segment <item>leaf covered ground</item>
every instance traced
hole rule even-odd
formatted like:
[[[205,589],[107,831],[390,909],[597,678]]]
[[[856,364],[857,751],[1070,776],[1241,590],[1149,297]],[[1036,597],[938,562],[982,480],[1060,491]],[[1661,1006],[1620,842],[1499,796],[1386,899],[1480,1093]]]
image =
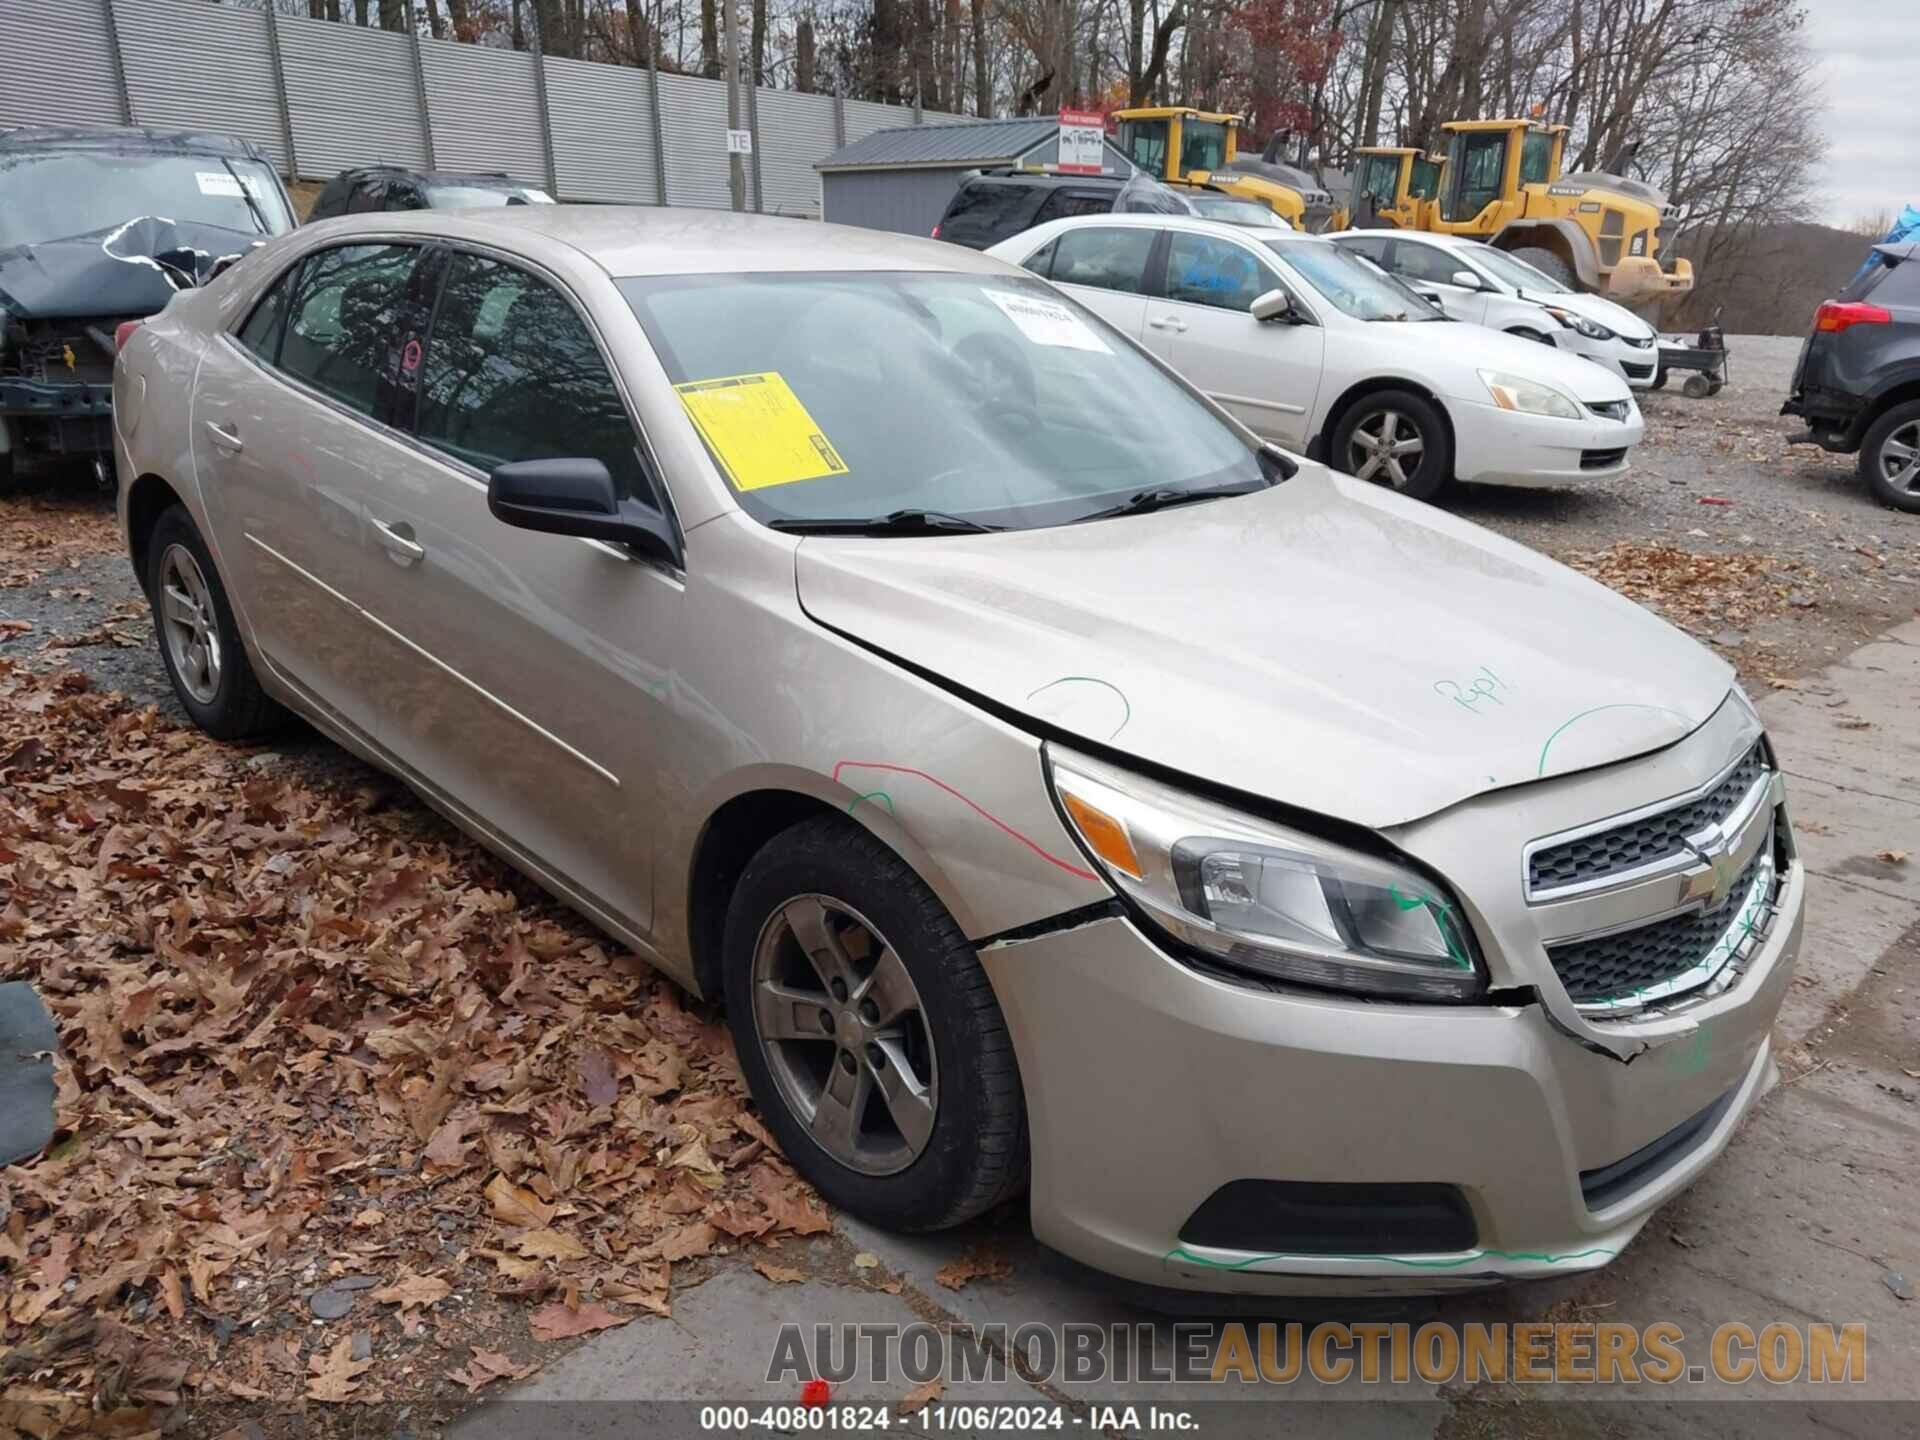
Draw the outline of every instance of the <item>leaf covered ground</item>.
[[[750,1114],[722,1021],[391,790],[302,780],[269,753],[218,744],[120,696],[96,693],[79,671],[0,662],[0,978],[32,980],[59,1024],[57,1140],[40,1158],[0,1171],[0,1432],[141,1434],[192,1410],[188,1433],[219,1434],[213,1416],[305,1410],[328,1434],[326,1411],[400,1400],[432,1407],[536,1368],[548,1343],[670,1310],[676,1277],[716,1253],[822,1231],[830,1221]]]

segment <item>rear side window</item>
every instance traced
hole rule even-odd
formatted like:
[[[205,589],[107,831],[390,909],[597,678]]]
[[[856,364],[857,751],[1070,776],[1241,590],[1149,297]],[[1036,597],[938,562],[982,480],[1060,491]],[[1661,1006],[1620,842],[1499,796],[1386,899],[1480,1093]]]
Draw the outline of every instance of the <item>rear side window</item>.
[[[1167,260],[1166,299],[1245,312],[1262,291],[1273,286],[1264,282],[1260,263],[1242,247],[1208,236],[1177,232],[1171,236]]]
[[[1082,285],[1130,293],[1144,293],[1146,264],[1158,232],[1144,227],[1075,229],[1060,236],[1049,277],[1057,283]]]
[[[442,293],[420,381],[417,433],[421,440],[482,471],[524,459],[593,457],[605,463],[619,493],[657,502],[641,468],[636,436],[612,376],[585,322],[554,286],[524,270],[465,253],[456,257]]]
[[[345,213],[347,201],[351,190],[351,183],[343,176],[337,176],[325,186],[308,216],[309,222],[333,218]]]
[[[983,248],[1028,227],[1027,216],[1036,198],[1033,186],[976,179],[964,185],[955,196],[940,226],[941,239]]]
[[[1108,213],[1112,211],[1115,192],[1108,193],[1059,189],[1049,196],[1034,218],[1033,224],[1037,225],[1051,220],[1080,215]]]
[[[1022,264],[1031,272],[1044,277],[1050,275],[1053,262],[1059,243],[1057,239],[1050,241],[1031,255]]]
[[[1343,239],[1338,242],[1342,247],[1373,261],[1384,264],[1387,240],[1370,238]]]
[[[380,244],[337,247],[309,256],[300,269],[279,350],[279,368],[347,406],[366,415],[375,415],[381,381],[397,365],[406,311],[408,282],[417,253],[413,246]]]
[[[296,265],[278,281],[258,303],[238,334],[240,342],[266,364],[277,366],[288,299],[302,267]]]
[[[1451,283],[1451,276],[1457,270],[1466,268],[1440,249],[1415,242],[1398,240],[1394,242],[1391,260],[1387,267],[1391,273],[1404,279],[1441,283]]]
[[[388,185],[385,180],[376,179],[363,182],[355,191],[348,206],[348,213],[376,212],[384,209]]]

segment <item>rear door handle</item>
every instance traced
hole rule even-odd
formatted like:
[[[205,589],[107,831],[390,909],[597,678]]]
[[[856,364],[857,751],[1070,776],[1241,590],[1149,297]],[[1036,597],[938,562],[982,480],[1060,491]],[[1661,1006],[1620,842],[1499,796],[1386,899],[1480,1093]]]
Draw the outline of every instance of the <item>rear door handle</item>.
[[[1151,319],[1147,322],[1150,327],[1158,329],[1184,333],[1188,327],[1184,321],[1176,317],[1164,316]]]
[[[381,546],[386,549],[397,564],[404,566],[410,565],[422,559],[425,553],[424,547],[414,540],[410,527],[403,522],[391,526],[379,520],[369,518]]]
[[[216,422],[209,420],[204,422],[207,430],[214,441],[220,448],[236,453],[244,450],[243,442],[237,432],[224,429]]]

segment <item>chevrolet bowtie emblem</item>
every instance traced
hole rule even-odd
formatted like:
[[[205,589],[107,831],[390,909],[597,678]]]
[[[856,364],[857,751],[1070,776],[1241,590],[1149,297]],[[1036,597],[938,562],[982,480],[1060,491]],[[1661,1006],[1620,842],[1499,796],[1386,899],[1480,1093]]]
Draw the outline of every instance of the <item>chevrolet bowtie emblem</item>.
[[[1688,873],[1685,898],[1692,899],[1707,896],[1712,905],[1717,906],[1726,899],[1738,878],[1739,870],[1729,839],[1723,835],[1717,834],[1706,840],[1689,839],[1686,843],[1688,848],[1707,869]]]

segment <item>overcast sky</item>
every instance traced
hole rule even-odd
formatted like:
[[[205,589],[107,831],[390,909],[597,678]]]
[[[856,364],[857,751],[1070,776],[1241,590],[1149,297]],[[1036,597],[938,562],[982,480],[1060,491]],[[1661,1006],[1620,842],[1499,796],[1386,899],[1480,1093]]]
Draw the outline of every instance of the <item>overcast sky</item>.
[[[1897,213],[1904,203],[1920,207],[1920,76],[1920,4],[1913,0],[1808,0],[1807,37],[1818,59],[1828,107],[1823,124],[1828,141],[1823,184],[1816,188],[1825,195],[1825,222],[1837,225],[1884,210]]]

